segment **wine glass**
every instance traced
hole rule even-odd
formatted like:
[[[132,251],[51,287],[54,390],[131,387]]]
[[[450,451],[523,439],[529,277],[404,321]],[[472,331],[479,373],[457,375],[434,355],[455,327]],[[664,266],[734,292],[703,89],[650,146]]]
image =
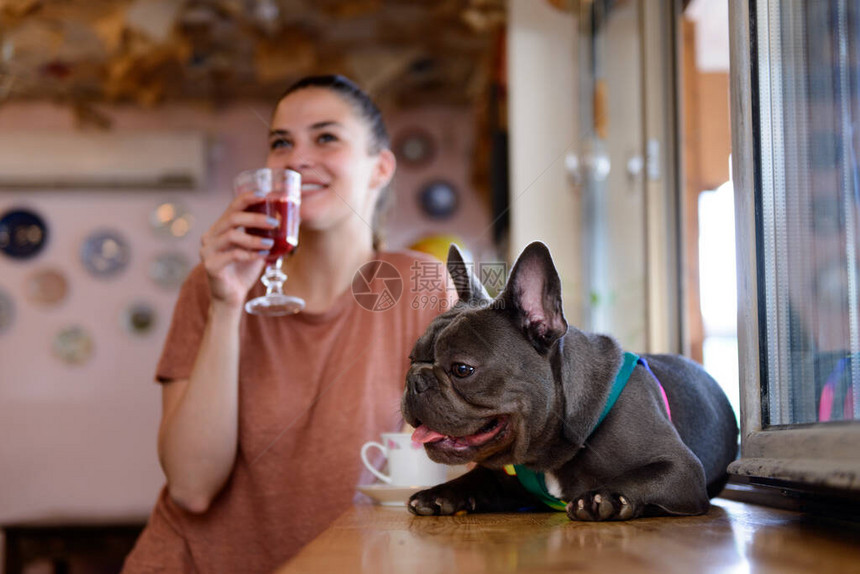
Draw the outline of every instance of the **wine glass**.
[[[287,278],[282,269],[284,257],[293,254],[298,244],[298,235],[300,219],[301,189],[301,174],[287,169],[263,168],[254,170],[243,171],[235,178],[234,187],[235,193],[255,192],[262,196],[259,202],[249,206],[245,211],[261,213],[278,220],[279,224],[275,229],[249,228],[245,230],[249,234],[274,240],[274,244],[266,258],[266,269],[260,281],[266,286],[266,294],[246,302],[245,309],[248,313],[266,316],[280,316],[297,313],[305,307],[305,301],[301,298],[283,294],[283,285]]]

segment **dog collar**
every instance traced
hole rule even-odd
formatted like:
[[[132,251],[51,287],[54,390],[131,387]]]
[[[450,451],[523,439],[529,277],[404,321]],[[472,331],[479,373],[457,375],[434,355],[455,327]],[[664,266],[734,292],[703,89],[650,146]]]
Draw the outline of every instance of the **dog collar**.
[[[638,355],[625,351],[622,365],[612,384],[606,404],[597,422],[590,432],[589,436],[594,433],[604,420],[613,407],[628,381],[631,374],[638,363],[642,361]]]
[[[517,477],[522,486],[546,505],[555,510],[565,511],[567,503],[550,494],[546,486],[544,473],[534,471],[523,465],[507,465],[503,468],[508,475]],[[612,384],[606,404],[597,422],[590,432],[589,436],[595,432],[611,410],[627,383],[631,374],[638,363],[643,364],[648,371],[653,375],[650,368],[645,361],[633,353],[625,352],[622,365]],[[668,401],[661,385],[660,388],[668,410]]]

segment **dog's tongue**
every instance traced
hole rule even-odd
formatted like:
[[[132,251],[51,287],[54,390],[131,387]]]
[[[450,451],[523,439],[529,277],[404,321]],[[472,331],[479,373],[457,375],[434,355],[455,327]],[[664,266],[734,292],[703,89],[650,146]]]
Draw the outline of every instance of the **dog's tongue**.
[[[412,441],[422,444],[439,441],[447,437],[446,436],[430,429],[425,425],[423,424],[416,428],[411,437]]]

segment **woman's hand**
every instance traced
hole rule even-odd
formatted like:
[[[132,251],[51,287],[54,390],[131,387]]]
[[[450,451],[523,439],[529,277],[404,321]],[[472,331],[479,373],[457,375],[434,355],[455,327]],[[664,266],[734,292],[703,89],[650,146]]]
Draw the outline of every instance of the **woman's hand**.
[[[237,306],[243,303],[250,289],[259,277],[265,262],[265,252],[272,247],[272,240],[248,234],[244,228],[274,229],[277,225],[277,221],[268,217],[264,214],[243,211],[250,206],[265,200],[250,191],[236,196],[222,215],[203,236],[201,240],[200,256],[208,275],[212,301]]]

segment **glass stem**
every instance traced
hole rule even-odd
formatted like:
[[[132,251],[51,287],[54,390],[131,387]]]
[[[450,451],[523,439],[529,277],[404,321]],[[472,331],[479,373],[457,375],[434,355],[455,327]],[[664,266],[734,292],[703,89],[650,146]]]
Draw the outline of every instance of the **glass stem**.
[[[282,287],[287,278],[286,274],[282,270],[283,257],[278,257],[275,263],[267,265],[266,270],[261,280],[267,289],[266,295],[279,294],[283,294]]]

